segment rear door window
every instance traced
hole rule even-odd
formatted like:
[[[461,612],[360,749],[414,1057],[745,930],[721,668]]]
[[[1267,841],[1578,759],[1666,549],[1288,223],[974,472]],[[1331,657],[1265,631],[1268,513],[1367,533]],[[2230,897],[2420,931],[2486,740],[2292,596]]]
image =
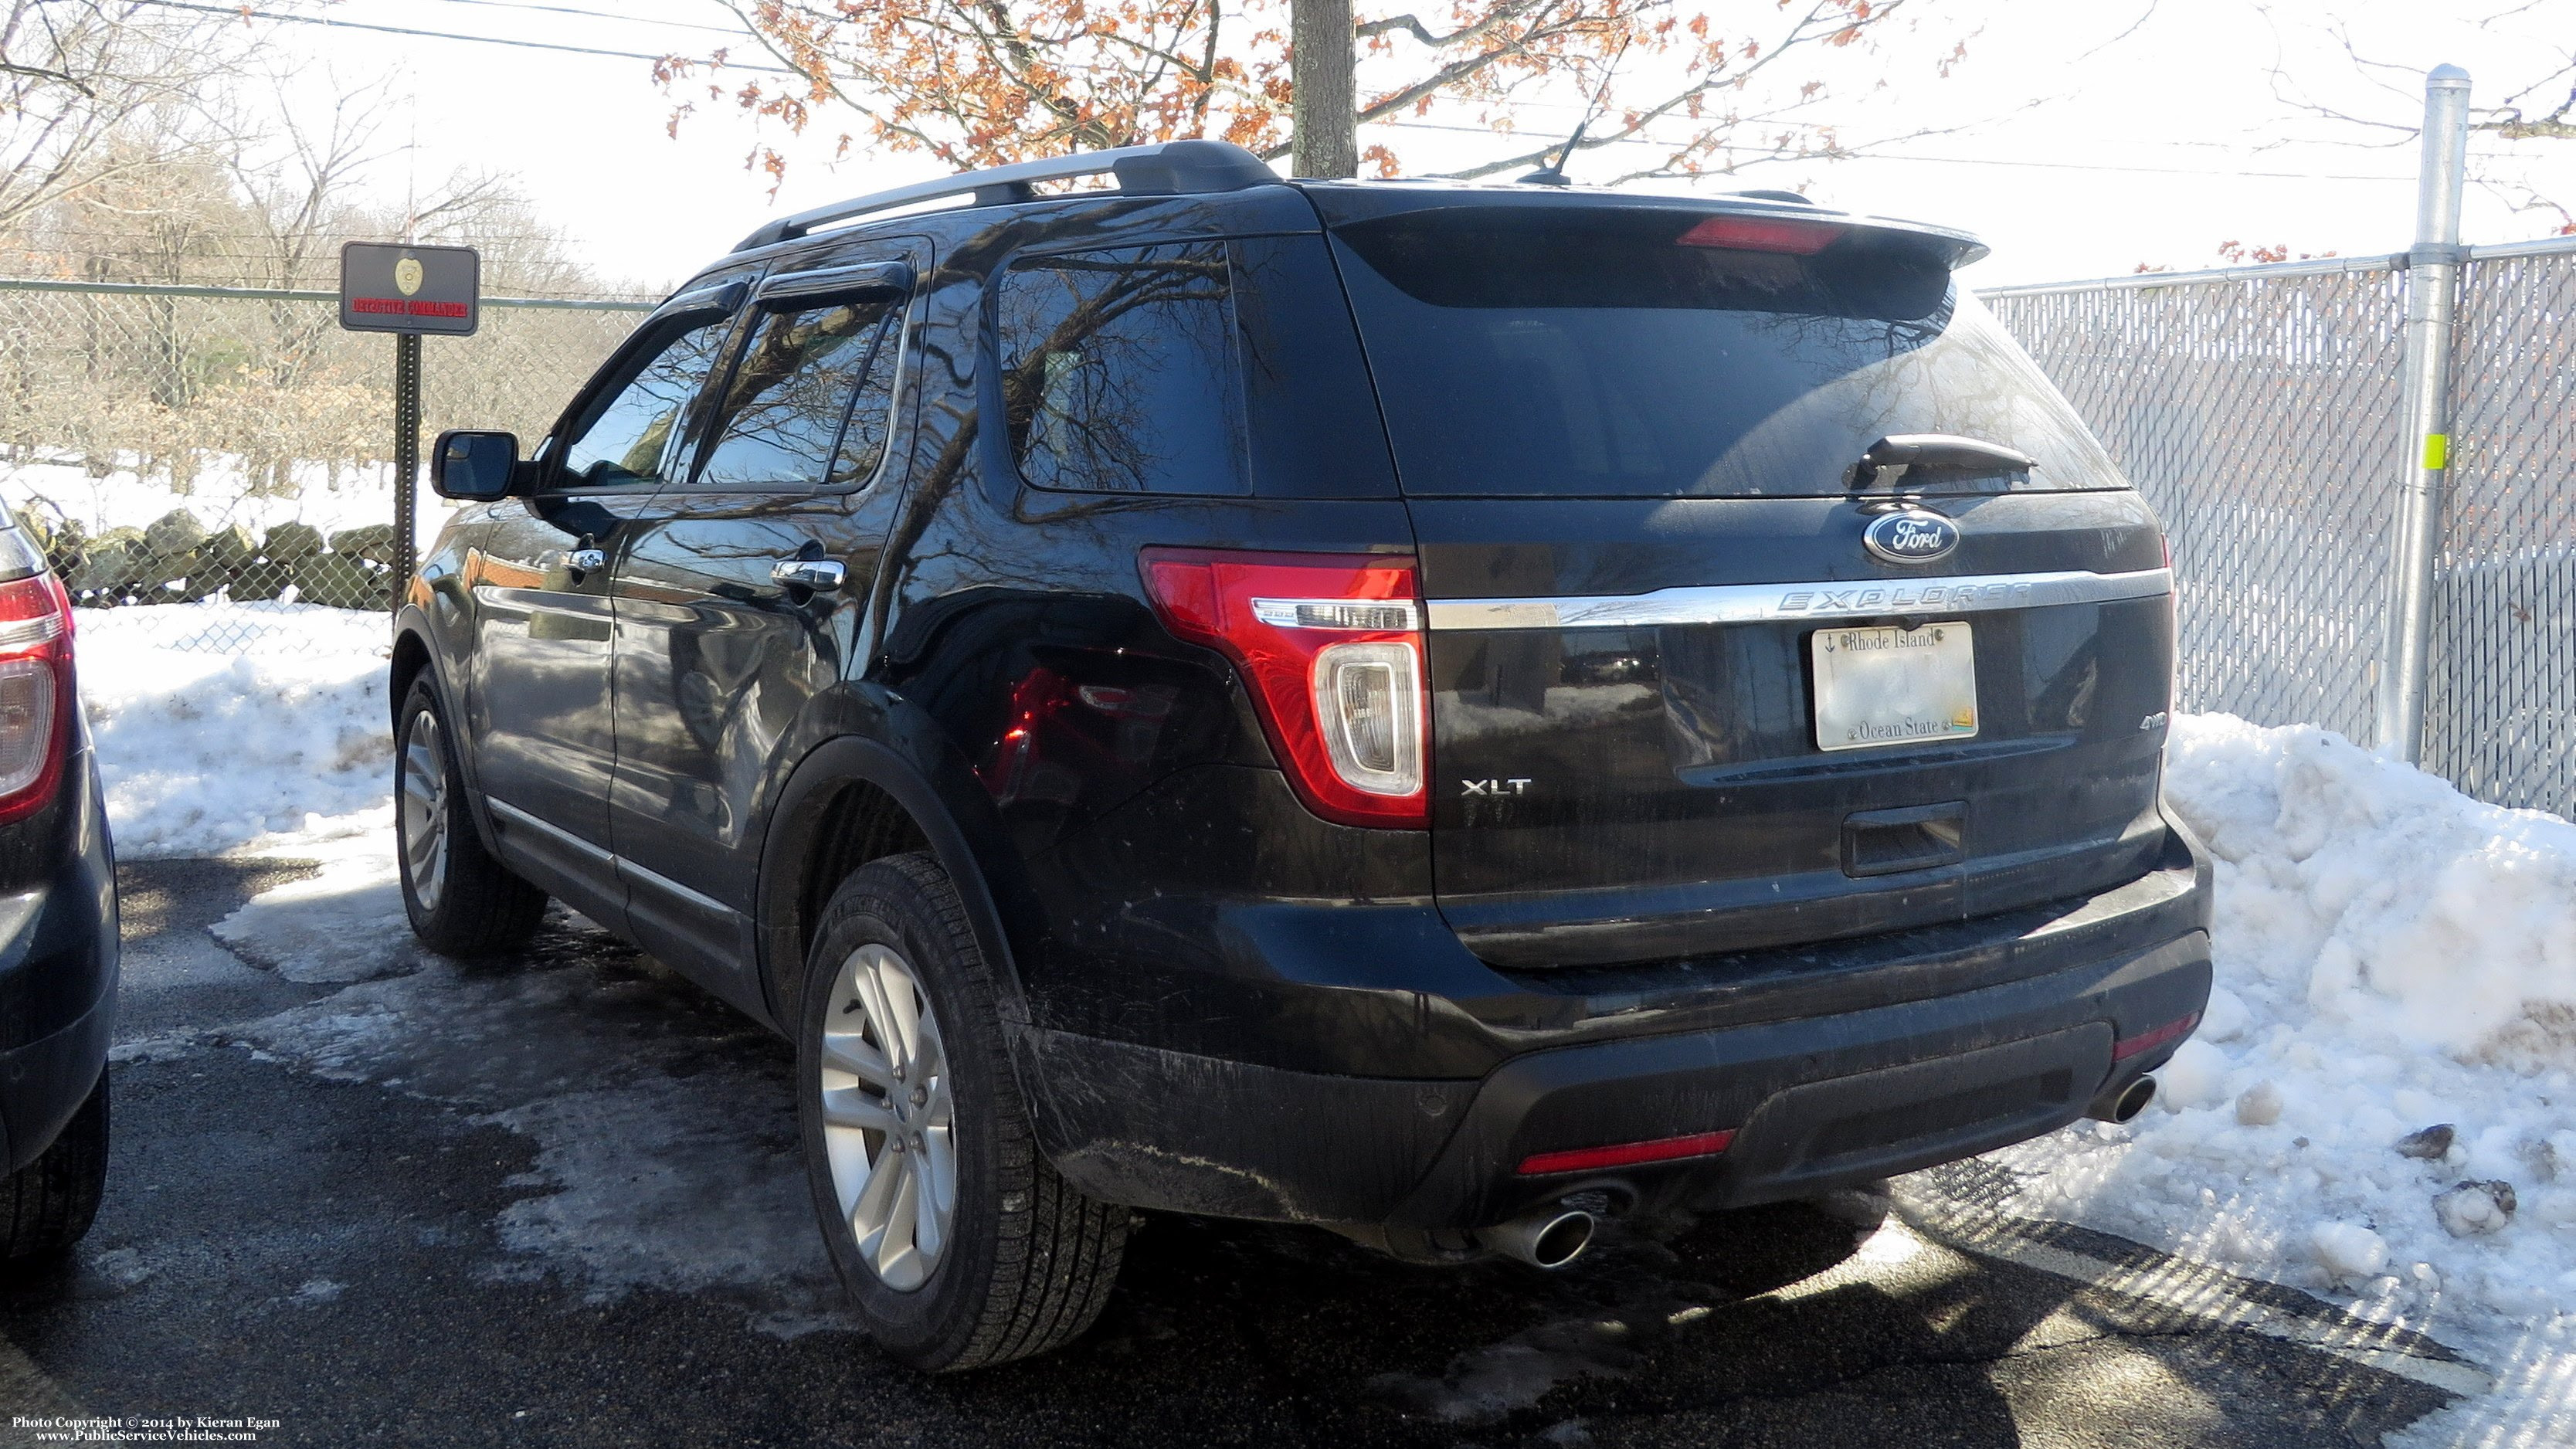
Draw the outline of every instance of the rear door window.
[[[713,445],[696,479],[698,486],[725,489],[766,489],[864,481],[873,476],[885,450],[901,344],[902,298],[852,301],[802,310],[769,313],[758,320],[718,404]]]
[[[1028,484],[1045,489],[1166,494],[1241,494],[1248,491],[1241,383],[1237,369],[1231,271],[1225,242],[1211,241],[1020,258],[999,278],[995,301],[1001,396],[1012,458]]]
[[[1776,231],[1713,224],[1708,214],[1670,208],[1469,206],[1405,213],[1346,224],[1333,233],[1406,493],[1417,495],[1659,498],[1838,494],[1853,486],[1858,456],[1880,437],[1909,433],[1953,433],[2021,450],[2040,461],[2035,472],[1947,482],[1938,491],[2124,487],[2117,470],[2033,364],[1951,278],[1946,253],[1900,232],[1799,223]]]

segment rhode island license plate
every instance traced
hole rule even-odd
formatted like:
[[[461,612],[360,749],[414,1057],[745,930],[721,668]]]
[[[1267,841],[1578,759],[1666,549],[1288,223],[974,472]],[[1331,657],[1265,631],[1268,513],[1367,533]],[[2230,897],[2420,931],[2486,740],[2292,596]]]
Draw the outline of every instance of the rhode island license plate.
[[[1979,731],[1972,632],[1965,622],[1930,623],[1911,630],[1895,627],[1828,628],[1813,634],[1810,646],[1816,690],[1815,729],[1818,748],[1830,751],[1974,737]]]

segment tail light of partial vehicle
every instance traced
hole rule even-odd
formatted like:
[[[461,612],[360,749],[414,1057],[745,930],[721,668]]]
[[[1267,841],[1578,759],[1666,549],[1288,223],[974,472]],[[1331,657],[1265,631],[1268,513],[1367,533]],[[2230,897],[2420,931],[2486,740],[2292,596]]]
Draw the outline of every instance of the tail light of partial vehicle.
[[[1160,619],[1177,637],[1218,649],[1241,670],[1275,755],[1303,804],[1325,819],[1356,826],[1422,828],[1428,821],[1426,709],[1420,601],[1415,561],[1409,556],[1295,554],[1152,548],[1141,555],[1143,577]]]
[[[70,742],[73,697],[71,618],[68,598],[58,580],[47,572],[0,584],[0,824],[25,817],[49,803],[59,787]]]

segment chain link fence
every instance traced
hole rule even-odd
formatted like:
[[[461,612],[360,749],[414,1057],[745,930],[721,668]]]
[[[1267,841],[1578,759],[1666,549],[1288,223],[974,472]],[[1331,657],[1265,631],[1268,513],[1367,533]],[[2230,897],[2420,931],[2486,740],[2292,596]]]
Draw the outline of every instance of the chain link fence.
[[[1993,290],[1985,300],[2060,386],[2168,523],[2178,571],[2180,705],[2274,723],[2315,722],[2369,744],[2389,581],[2388,534],[2405,451],[2399,414],[2406,278],[2402,257],[2379,257]],[[391,340],[339,331],[333,293],[0,280],[0,483],[85,609],[191,604],[166,616],[171,646],[224,652],[295,647],[279,611],[387,608],[393,548]],[[2576,812],[2576,240],[2473,250],[2463,278],[2452,369],[2457,406],[2436,601],[2425,764],[2494,802]],[[459,425],[506,427],[532,439],[651,304],[634,300],[493,299],[475,338],[430,340],[425,349],[424,433]],[[423,499],[424,534],[443,516],[436,499]]]
[[[2174,547],[2180,629],[2177,694],[2182,709],[2229,711],[2264,724],[2317,723],[2370,745],[2391,574],[2389,538],[2408,449],[2400,413],[2407,273],[2401,257],[2377,257],[1993,290],[1984,301],[2048,372],[2165,520]],[[2423,763],[2493,803],[2576,814],[2576,239],[2472,250],[2463,277],[2451,368],[2455,403],[2443,536],[2434,583],[2433,667]]]
[[[43,545],[81,609],[191,605],[154,618],[152,633],[178,647],[219,652],[295,647],[296,631],[277,628],[279,611],[388,609],[394,560],[392,338],[340,331],[334,293],[0,279],[0,482],[18,519]],[[507,428],[530,440],[544,432],[573,389],[653,305],[642,301],[485,298],[478,335],[424,343],[424,434],[463,425]],[[420,513],[427,531],[444,515],[430,497]]]
[[[2576,816],[2576,243],[2473,256],[2464,271],[2452,366],[2454,415],[2443,550],[2437,567],[2424,764],[2481,798]]]

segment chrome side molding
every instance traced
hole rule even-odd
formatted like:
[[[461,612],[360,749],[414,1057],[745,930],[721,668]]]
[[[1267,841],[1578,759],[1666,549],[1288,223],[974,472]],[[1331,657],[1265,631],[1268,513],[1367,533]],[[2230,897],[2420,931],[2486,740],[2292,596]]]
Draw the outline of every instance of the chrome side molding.
[[[604,864],[613,864],[617,859],[609,851],[579,836],[512,804],[486,794],[483,799],[494,814],[512,824],[535,832],[570,849],[580,855]]]
[[[622,875],[631,876],[713,916],[732,916],[740,914],[721,902],[620,855],[615,854],[524,809],[487,794],[483,798],[494,814],[511,825],[535,832]]]

